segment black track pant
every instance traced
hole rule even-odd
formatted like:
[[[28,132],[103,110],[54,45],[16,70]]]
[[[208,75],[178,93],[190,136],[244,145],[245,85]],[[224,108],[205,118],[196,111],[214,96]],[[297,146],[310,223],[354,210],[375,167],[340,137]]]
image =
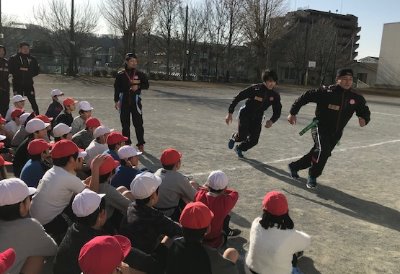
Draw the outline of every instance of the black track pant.
[[[14,94],[18,94],[27,97],[31,105],[32,109],[35,113],[37,115],[39,114],[39,110],[35,97],[35,92],[34,87],[31,87],[31,88],[24,90],[14,90]]]
[[[242,115],[239,119],[238,134],[236,134],[236,140],[237,142],[241,142],[238,146],[238,148],[242,151],[246,151],[251,148],[257,145],[259,138],[262,126],[261,119],[257,118],[255,119],[251,117],[243,116],[242,118]]]
[[[318,129],[318,127],[311,129],[312,136],[314,141],[314,145],[308,153],[298,160],[290,164],[291,168],[298,170],[309,168],[309,176],[316,178],[321,175],[327,161],[330,156],[332,151],[336,145],[340,138],[340,137],[334,135],[328,134],[321,134]]]
[[[121,107],[120,117],[122,128],[122,134],[129,139],[128,142],[131,143],[130,132],[130,117],[132,117],[132,123],[135,128],[135,130],[137,141],[137,146],[145,144],[144,137],[143,119],[141,111],[142,107],[141,103],[139,98],[138,103],[132,102],[132,105],[125,105]]]
[[[5,115],[6,116],[7,111],[9,107],[10,99],[9,91],[7,90],[0,89],[0,113],[4,119]]]

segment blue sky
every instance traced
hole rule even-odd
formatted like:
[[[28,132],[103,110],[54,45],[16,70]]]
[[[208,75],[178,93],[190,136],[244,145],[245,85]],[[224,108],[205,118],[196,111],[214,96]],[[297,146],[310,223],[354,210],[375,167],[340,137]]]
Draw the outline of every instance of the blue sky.
[[[400,22],[400,0],[311,0],[287,0],[289,10],[292,11],[301,8],[306,8],[324,11],[338,12],[344,14],[352,14],[358,17],[358,23],[361,28],[358,52],[358,58],[369,56],[379,56],[382,33],[384,23]],[[2,3],[2,14],[11,15],[17,17],[20,22],[33,22],[33,6],[43,2],[48,2],[45,0],[0,0]],[[99,33],[107,33],[108,29],[104,21],[100,21],[98,29]],[[92,5],[97,5],[103,0],[88,0]],[[74,0],[78,4],[81,2],[86,2],[87,0]],[[69,0],[63,0],[69,3]],[[194,1],[202,1],[200,0],[191,0]],[[185,2],[190,0],[182,0]]]

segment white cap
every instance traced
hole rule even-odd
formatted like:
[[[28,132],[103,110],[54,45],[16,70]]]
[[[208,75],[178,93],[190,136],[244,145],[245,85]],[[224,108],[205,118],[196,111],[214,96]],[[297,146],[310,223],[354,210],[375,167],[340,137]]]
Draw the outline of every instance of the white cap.
[[[143,153],[137,150],[133,147],[129,145],[124,145],[126,146],[122,146],[118,151],[118,155],[120,159],[127,159],[131,157],[137,156],[142,154]]]
[[[94,109],[90,104],[88,101],[80,101],[79,104],[79,110],[88,111],[90,111]]]
[[[2,141],[6,139],[6,136],[4,135],[0,135],[0,141]]]
[[[19,101],[24,101],[26,100],[23,96],[19,95],[16,95],[12,97],[12,103],[21,102]]]
[[[20,123],[23,124],[24,124],[26,120],[31,114],[32,113],[28,113],[26,112],[22,114],[21,115],[19,118]]]
[[[58,89],[53,89],[51,92],[51,97],[57,96],[61,96],[65,94],[60,90]]]
[[[27,197],[34,194],[36,192],[36,188],[30,187],[28,189],[28,187],[21,179],[17,178],[8,178],[10,179],[5,179],[0,181],[0,206],[11,205],[21,202]]]
[[[87,156],[87,152],[85,151],[80,151],[78,154],[78,158],[85,158]]]
[[[60,137],[71,132],[72,128],[67,125],[63,123],[58,123],[53,129],[53,133],[54,137]]]
[[[133,195],[134,199],[144,199],[150,197],[157,189],[160,185],[162,181],[162,179],[158,176],[157,176],[152,173],[148,172],[144,172],[137,175],[136,176],[133,180],[130,185],[130,189]]]
[[[101,201],[102,197],[106,196],[104,195],[106,194],[99,194],[89,189],[85,188],[82,192],[77,194],[74,198],[73,202],[72,203],[72,209],[74,214],[78,217],[84,217],[88,216],[94,212],[95,212],[97,208],[99,208]]]
[[[105,134],[110,133],[110,129],[108,127],[102,126],[100,126],[95,129],[93,134],[94,138],[97,138]]]
[[[49,123],[45,123],[41,120],[37,118],[34,118],[27,122],[27,123],[25,127],[26,132],[30,134],[31,134],[37,131],[42,130],[49,126],[51,124]]]
[[[212,171],[209,176],[206,183],[209,187],[215,190],[221,190],[227,187],[228,183],[228,178],[225,173],[220,170],[215,170],[217,171]]]

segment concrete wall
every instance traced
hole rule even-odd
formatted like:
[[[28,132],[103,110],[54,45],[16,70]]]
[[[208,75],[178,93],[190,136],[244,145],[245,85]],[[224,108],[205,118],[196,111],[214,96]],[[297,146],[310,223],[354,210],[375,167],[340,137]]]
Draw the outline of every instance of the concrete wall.
[[[388,23],[383,25],[384,26],[381,44],[381,47],[379,59],[376,84],[379,85],[400,87],[400,23]]]

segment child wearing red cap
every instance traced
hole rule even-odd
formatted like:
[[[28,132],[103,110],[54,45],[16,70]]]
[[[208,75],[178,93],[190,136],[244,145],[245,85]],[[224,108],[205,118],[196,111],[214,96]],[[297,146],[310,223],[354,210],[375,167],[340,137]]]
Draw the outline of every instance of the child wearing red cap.
[[[86,187],[97,192],[99,189],[98,181],[99,177],[99,168],[105,157],[96,157],[92,164],[92,176],[82,182],[76,175],[76,169],[80,166],[79,154],[81,153],[79,148],[71,140],[62,140],[54,144],[51,152],[51,156],[53,161],[53,167],[46,171],[39,185],[37,194],[33,197],[31,211],[31,216],[37,219],[43,225],[47,232],[51,234],[59,244],[62,239],[68,227],[70,221],[73,221],[75,217],[71,209],[72,198],[76,194],[82,192]]]
[[[11,120],[5,124],[4,128],[6,131],[6,135],[9,140],[12,140],[13,137],[20,127],[20,121],[19,117],[24,113],[24,110],[22,109],[17,108],[13,110],[11,114]]]
[[[55,126],[60,123],[63,123],[71,127],[73,120],[72,112],[75,111],[76,106],[74,105],[79,102],[74,99],[74,98],[68,97],[64,99],[63,103],[64,109],[54,120],[54,125],[52,126]]]
[[[119,148],[120,148],[126,144],[124,143],[128,141],[128,138],[122,135],[122,133],[115,131],[114,131],[107,135],[107,136],[106,140],[108,148],[109,149],[105,151],[104,154],[109,154],[115,159],[113,160],[119,161],[120,159],[118,155],[118,152]]]
[[[22,169],[20,177],[29,187],[37,187],[39,182],[42,178],[46,171],[52,167],[50,151],[51,145],[43,139],[36,139],[31,141],[28,145],[28,152],[30,157],[29,161],[25,163],[24,167]]]
[[[11,162],[4,160],[3,156],[0,155],[0,180],[8,178],[7,177],[7,173],[5,167],[5,166],[9,166],[12,165],[12,162]],[[3,143],[0,143],[0,145],[1,144]],[[1,145],[0,146],[1,148]]]
[[[203,188],[199,189],[195,196],[195,201],[199,201],[203,203],[215,214],[211,224],[210,229],[204,239],[204,243],[212,247],[217,248],[221,247],[226,241],[228,236],[233,237],[237,236],[242,232],[238,229],[233,229],[229,228],[230,214],[231,211],[234,207],[239,197],[238,192],[232,189],[228,189],[228,178],[225,173],[219,170],[211,172]]]
[[[85,128],[76,133],[72,136],[72,141],[77,144],[78,147],[82,149],[86,149],[92,141],[94,138],[93,134],[95,129],[101,125],[100,121],[97,118],[91,117],[86,120],[85,124]]]
[[[266,273],[282,274],[299,273],[297,266],[297,253],[302,251],[310,245],[310,236],[303,232],[294,229],[294,224],[288,213],[288,203],[286,197],[281,192],[275,191],[271,191],[266,194],[263,200],[263,213],[262,217],[258,217],[253,221],[250,232],[250,244],[248,253],[246,259],[246,264],[253,274],[268,274]]]
[[[168,251],[167,267],[166,274],[184,274],[188,273],[195,274],[233,274],[238,273],[236,262],[240,254],[233,248],[228,248],[222,256],[217,250],[202,243],[205,235],[209,230],[210,225],[214,215],[207,206],[200,202],[191,202],[186,205],[180,217],[180,221],[183,231],[183,238],[175,239]]]
[[[178,171],[181,167],[181,162],[182,154],[177,150],[173,148],[169,148],[164,150],[160,158],[163,168],[159,169],[154,173],[162,179],[162,183],[160,187],[158,203],[154,206],[168,217],[178,222],[181,211],[187,203],[193,201],[197,188],[198,190],[199,185]]]

